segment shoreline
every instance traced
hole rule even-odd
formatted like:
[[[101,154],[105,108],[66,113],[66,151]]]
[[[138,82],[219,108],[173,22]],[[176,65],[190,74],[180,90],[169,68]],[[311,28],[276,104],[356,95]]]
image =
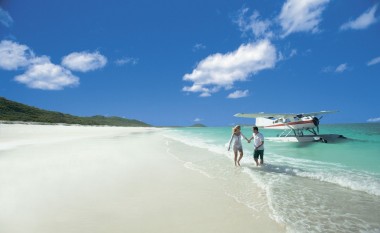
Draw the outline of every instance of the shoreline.
[[[0,216],[0,224],[5,232],[95,232],[253,232],[285,232],[285,227],[270,219],[267,207],[261,207],[255,211],[230,195],[234,185],[232,176],[229,184],[221,180],[209,178],[190,166],[194,153],[203,153],[204,157],[210,158],[210,151],[193,147],[174,141],[163,136],[164,128],[146,127],[83,126],[31,125],[9,124],[0,129],[0,169],[0,205],[2,209]],[[242,180],[242,173],[231,167],[231,174],[235,174],[237,179]],[[258,206],[263,206],[262,199],[257,198]]]

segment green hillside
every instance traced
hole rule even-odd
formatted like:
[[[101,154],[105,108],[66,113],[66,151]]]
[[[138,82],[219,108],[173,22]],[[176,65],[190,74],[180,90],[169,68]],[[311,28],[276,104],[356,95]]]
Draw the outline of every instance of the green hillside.
[[[82,117],[75,116],[58,112],[44,110],[16,102],[8,100],[0,96],[0,120],[7,121],[19,121],[30,122],[53,123],[78,124],[83,125],[98,125],[121,126],[150,126],[150,125],[140,121],[136,120],[132,120],[119,117],[106,117],[102,116]]]

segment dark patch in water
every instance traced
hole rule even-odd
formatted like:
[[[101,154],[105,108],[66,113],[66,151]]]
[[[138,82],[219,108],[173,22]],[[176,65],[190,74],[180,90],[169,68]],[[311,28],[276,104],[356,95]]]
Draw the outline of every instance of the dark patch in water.
[[[265,164],[265,165],[258,167],[256,167],[248,166],[246,167],[255,172],[272,173],[282,174],[286,175],[295,176],[297,175],[295,171],[299,172],[300,171],[305,171],[302,169],[284,165],[279,165]]]

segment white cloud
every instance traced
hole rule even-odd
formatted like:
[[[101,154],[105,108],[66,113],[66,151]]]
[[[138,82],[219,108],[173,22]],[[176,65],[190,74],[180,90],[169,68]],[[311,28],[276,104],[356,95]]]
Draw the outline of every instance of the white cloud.
[[[346,63],[344,64],[340,64],[335,70],[335,72],[341,73],[341,72],[345,71],[348,67]]]
[[[137,64],[139,60],[138,58],[126,57],[127,58],[122,58],[115,61],[115,62],[117,65],[122,66],[128,64],[136,65]]]
[[[74,87],[79,85],[79,78],[72,74],[71,71],[60,65],[53,64],[48,56],[41,56],[37,57],[29,47],[9,40],[4,40],[0,42],[0,69],[11,70],[21,70],[25,71],[24,74],[18,75],[13,80],[26,85],[31,88],[46,90],[60,90],[66,87]],[[96,52],[97,53],[73,53],[63,58],[63,63],[74,70],[85,71],[96,69],[102,67],[106,64],[107,60],[105,57]]]
[[[348,69],[348,67],[347,63],[343,63],[345,64],[341,64],[336,67],[332,66],[327,66],[323,68],[322,67],[322,72],[329,73],[333,72],[340,73],[341,73]]]
[[[334,71],[334,67],[330,66],[328,66],[323,68],[322,67],[322,72],[329,73],[329,72],[333,72]]]
[[[65,56],[62,60],[62,65],[67,68],[74,71],[86,72],[88,71],[95,70],[101,68],[105,66],[107,62],[107,58],[99,53],[99,52],[90,53],[86,52],[75,52]]]
[[[193,52],[207,48],[206,47],[206,46],[200,43],[198,43],[194,45],[192,51],[193,49]]]
[[[380,122],[380,117],[376,118],[371,118],[366,121],[368,122]]]
[[[305,32],[310,31],[313,33],[319,32],[318,26],[321,20],[321,15],[323,11],[329,0],[287,0],[283,6],[280,14],[278,18],[282,27],[283,33],[282,37],[285,37],[292,33],[297,32]]]
[[[235,51],[225,54],[221,54],[219,53],[211,55],[199,62],[196,68],[190,74],[186,74],[183,76],[183,80],[193,82],[193,86],[185,86],[182,91],[193,92],[200,92],[202,97],[210,96],[213,93],[217,92],[222,88],[228,89],[232,88],[235,82],[240,81],[246,81],[250,75],[254,74],[262,70],[273,68],[276,62],[276,48],[267,40],[263,40],[256,43],[243,44]]]
[[[195,122],[199,122],[203,120],[199,118],[195,118],[194,121]]]
[[[378,5],[378,4],[369,9],[361,15],[356,19],[348,22],[344,24],[339,28],[342,30],[354,29],[356,30],[361,29],[365,29],[369,27],[371,25],[378,21],[379,20],[375,17],[375,13],[377,9]]]
[[[285,57],[282,52],[279,52],[278,55],[278,61],[282,61],[285,60]]]
[[[15,79],[16,81],[24,84],[31,88],[37,89],[48,90],[60,90],[67,86],[75,86],[79,85],[79,78],[73,75],[72,75],[70,71],[58,65],[52,64],[49,58],[44,56],[31,59],[30,65],[24,74],[16,76]]]
[[[297,50],[296,49],[292,49],[290,54],[289,57],[293,57],[293,56],[297,55]]]
[[[292,49],[289,54],[290,55],[285,55],[281,52],[279,52],[278,57],[278,61],[288,60],[289,59],[297,55],[297,53],[298,53],[296,49]]]
[[[212,95],[208,92],[204,92],[200,94],[200,97],[209,97]]]
[[[4,10],[0,7],[0,23],[4,25],[4,26],[9,28],[13,24],[13,20],[9,13],[8,12]]]
[[[242,90],[238,90],[234,92],[229,94],[227,97],[227,98],[234,99],[238,98],[247,97],[249,93],[249,91],[248,90],[240,91]]]
[[[366,64],[369,66],[370,66],[380,63],[380,57],[377,57],[373,59]]]
[[[248,8],[242,8],[244,9],[240,10],[238,15],[235,21],[238,25],[240,30],[244,34],[248,32],[252,32],[255,37],[258,38],[269,38],[273,37],[273,32],[269,30],[272,24],[270,20],[260,20],[260,15],[258,11],[254,11],[252,15],[249,17],[245,16],[249,10]]]
[[[34,56],[33,52],[27,47],[29,46],[19,44],[8,40],[4,40],[0,42],[0,68],[7,70],[16,70],[20,68],[24,68],[28,66],[29,64],[29,59],[33,58]]]

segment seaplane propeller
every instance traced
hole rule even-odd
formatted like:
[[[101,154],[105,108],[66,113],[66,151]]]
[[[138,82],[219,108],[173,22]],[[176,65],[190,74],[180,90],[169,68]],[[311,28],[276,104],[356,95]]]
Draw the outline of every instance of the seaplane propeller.
[[[313,122],[317,129],[318,135],[319,133],[319,127],[320,119],[322,118],[313,117]]]

